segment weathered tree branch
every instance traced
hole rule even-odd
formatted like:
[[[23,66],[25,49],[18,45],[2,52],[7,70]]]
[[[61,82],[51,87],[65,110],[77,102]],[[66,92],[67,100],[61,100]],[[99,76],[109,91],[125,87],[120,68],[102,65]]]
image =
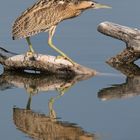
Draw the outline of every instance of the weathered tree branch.
[[[140,58],[140,30],[132,28],[127,27],[113,23],[109,22],[102,22],[98,27],[98,31],[108,36],[124,41],[126,44],[126,49],[125,49],[120,53],[113,57],[108,60],[107,61],[108,64],[114,68],[118,70],[126,76],[126,82],[121,84],[115,85],[114,85],[111,87],[105,88],[100,90],[97,96],[103,100],[126,98],[140,95],[140,68],[136,65],[133,62]]]
[[[0,62],[4,67],[5,70],[21,71],[30,70],[38,71],[42,73],[51,74],[57,74],[74,75],[88,75],[92,76],[96,74],[96,71],[85,67],[78,64],[73,65],[72,63],[67,60],[63,58],[58,58],[54,56],[45,55],[41,54],[34,54],[34,56],[26,56],[26,54],[17,55],[17,54],[10,52],[2,48],[0,48]]]
[[[117,39],[124,41],[126,44],[126,49],[125,49],[120,53],[114,57],[110,58],[107,62],[107,63],[123,65],[121,64],[128,64],[133,62],[140,58],[140,30],[136,29],[137,28],[132,28],[128,27],[113,23],[109,22],[102,22],[98,27],[98,31],[108,36],[110,36]]]

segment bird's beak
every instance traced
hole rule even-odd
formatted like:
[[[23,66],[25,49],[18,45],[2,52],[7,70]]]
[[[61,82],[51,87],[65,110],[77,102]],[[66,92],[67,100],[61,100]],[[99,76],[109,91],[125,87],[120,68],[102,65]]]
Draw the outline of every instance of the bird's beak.
[[[107,8],[113,8],[111,7],[110,6],[98,3],[95,3],[94,7],[92,8],[96,9]]]

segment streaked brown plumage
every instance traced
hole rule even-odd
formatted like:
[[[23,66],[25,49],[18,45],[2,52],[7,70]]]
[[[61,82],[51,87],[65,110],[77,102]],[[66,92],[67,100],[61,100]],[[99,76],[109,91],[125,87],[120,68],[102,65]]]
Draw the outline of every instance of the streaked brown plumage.
[[[94,9],[99,8],[109,8],[105,5],[102,5],[97,3],[90,0],[39,0],[30,8],[23,12],[19,18],[17,18],[13,26],[12,32],[13,36],[13,40],[14,39],[26,38],[28,43],[30,47],[30,52],[34,52],[32,47],[31,44],[29,37],[39,33],[49,31],[49,42],[48,40],[49,45],[63,56],[70,60],[72,63],[72,60],[68,57],[61,51],[52,44],[52,38],[55,31],[55,29],[58,23],[66,19],[72,18],[77,16],[82,12],[87,9],[94,8]]]
[[[68,18],[69,14],[68,9],[66,9],[66,4],[59,4],[58,5],[59,1],[50,1],[50,2],[46,0],[40,0],[30,8],[28,9],[24,12],[21,15],[15,22],[14,26],[13,27],[13,35],[14,39],[23,38],[25,38],[36,34],[40,32],[46,31],[51,27],[58,24],[59,22],[65,18]],[[68,14],[65,14],[66,13]]]

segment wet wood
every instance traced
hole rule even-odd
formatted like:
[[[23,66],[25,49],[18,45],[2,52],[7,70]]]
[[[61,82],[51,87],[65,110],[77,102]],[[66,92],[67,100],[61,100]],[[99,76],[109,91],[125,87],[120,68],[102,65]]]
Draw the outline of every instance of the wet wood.
[[[26,56],[26,54],[23,54],[19,55],[8,51],[2,48],[0,48],[0,62],[4,67],[5,70],[20,71],[31,70],[36,71],[47,74],[56,74],[73,75],[88,75],[92,76],[96,74],[96,71],[92,69],[88,68],[85,67],[78,64],[73,65],[72,63],[67,60],[63,58],[58,58],[54,56],[39,54],[34,54],[34,55],[30,57],[31,56]]]
[[[98,31],[108,36],[121,40],[126,43],[126,48],[121,52],[115,56],[106,61],[108,62],[107,63],[114,68],[119,71],[126,76],[126,80],[125,83],[112,85],[113,86],[102,89],[98,92],[98,97],[103,100],[117,99],[128,98],[140,95],[140,70],[139,66],[135,65],[134,62],[140,58],[140,30],[133,28],[128,27],[113,23],[109,22],[102,22],[98,27]]]
[[[140,30],[136,29],[137,28],[132,28],[128,27],[113,23],[109,22],[102,22],[98,27],[98,31],[108,36],[110,36],[117,39],[121,40],[126,43],[126,47],[122,52],[111,58],[107,61],[107,63],[118,64],[120,65],[125,64],[129,64],[139,59],[140,57]]]

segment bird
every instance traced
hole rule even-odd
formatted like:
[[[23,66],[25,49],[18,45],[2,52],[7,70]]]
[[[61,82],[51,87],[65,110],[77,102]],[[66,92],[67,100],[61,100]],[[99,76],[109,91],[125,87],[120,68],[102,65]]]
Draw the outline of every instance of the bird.
[[[35,53],[30,40],[30,37],[35,35],[41,32],[48,32],[49,36],[48,37],[48,45],[52,48],[57,52],[60,53],[58,54],[71,62],[72,64],[76,63],[63,52],[54,45],[52,39],[54,35],[57,25],[61,22],[65,20],[73,18],[78,16],[84,11],[88,9],[110,8],[112,8],[110,6],[102,4],[99,3],[91,0],[38,0],[37,2],[23,12],[21,14],[15,21],[12,27],[12,36],[13,40],[25,38],[28,44],[29,48],[30,49],[26,52],[31,55]]]

